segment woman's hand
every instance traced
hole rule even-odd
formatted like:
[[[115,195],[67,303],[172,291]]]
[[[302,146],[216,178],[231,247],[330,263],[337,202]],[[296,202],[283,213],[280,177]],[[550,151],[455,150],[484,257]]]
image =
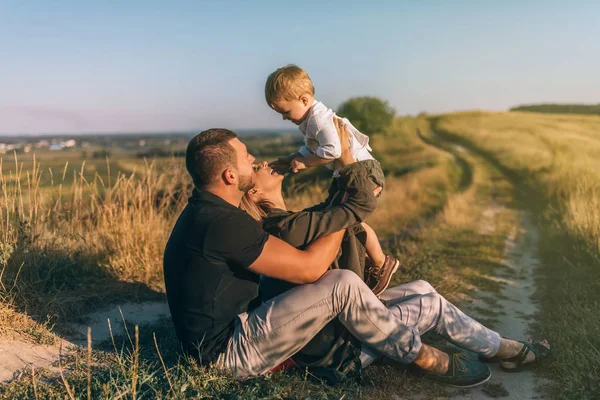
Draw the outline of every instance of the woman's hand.
[[[346,125],[342,119],[334,116],[334,124],[336,128],[340,142],[342,152],[340,157],[336,160],[340,165],[345,166],[354,163],[355,161],[351,153],[350,148],[349,134]]]
[[[340,140],[342,152],[341,156],[335,161],[340,163],[342,166],[346,166],[355,162],[350,150],[350,146],[349,135],[346,125],[342,119],[334,116],[334,123]],[[375,188],[373,192],[374,196],[377,196],[382,191],[382,187],[380,186]],[[349,194],[350,193],[346,192],[341,202],[345,202],[349,198]]]

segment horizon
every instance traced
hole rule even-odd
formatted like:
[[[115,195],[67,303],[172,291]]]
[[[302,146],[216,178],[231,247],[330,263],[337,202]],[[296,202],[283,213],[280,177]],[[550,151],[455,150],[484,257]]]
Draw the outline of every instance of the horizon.
[[[170,129],[167,128],[158,130],[148,130],[114,131],[110,130],[102,131],[60,132],[17,132],[13,133],[0,131],[0,139],[6,138],[10,138],[21,135],[27,138],[57,136],[57,137],[64,136],[90,136],[102,134],[111,136],[126,135],[185,135],[198,133],[211,128],[195,129]],[[263,128],[259,127],[253,128],[241,128],[231,129],[236,133],[241,135],[264,134],[273,134],[277,133],[288,134],[293,134],[298,132],[298,127],[291,127],[269,128]],[[500,110],[467,109],[463,110],[455,110],[439,113],[425,113],[433,115],[440,115],[464,112],[510,112],[510,109]],[[520,104],[513,107],[523,106],[542,105],[547,103],[539,103],[534,104]],[[403,115],[396,114],[397,117],[415,117],[416,115],[407,114]],[[578,104],[581,105],[596,105],[594,104]],[[563,105],[571,105],[566,103]]]
[[[599,104],[600,54],[591,52],[600,33],[594,17],[600,12],[600,4],[531,1],[524,5],[514,2],[488,5],[463,0],[449,5],[430,2],[417,4],[342,2],[323,4],[306,0],[301,4],[280,5],[272,0],[258,4],[182,1],[168,5],[157,1],[121,3],[82,4],[72,1],[49,5],[41,1],[1,4],[0,49],[9,61],[0,65],[0,135],[85,135],[119,133],[200,131],[218,125],[234,130],[296,130],[265,105],[263,89],[267,74],[284,64],[295,63],[306,69],[314,82],[318,99],[335,110],[347,98],[366,95],[379,97],[389,102],[399,115],[434,114],[477,109],[501,112],[523,104],[556,103]]]
[[[12,139],[17,137],[21,137],[24,139],[41,138],[82,137],[88,137],[96,135],[115,136],[157,136],[166,135],[181,136],[194,135],[201,132],[200,130],[174,130],[164,129],[166,130],[148,131],[116,131],[94,132],[47,132],[25,133],[6,133],[0,132],[0,139]],[[275,128],[259,128],[245,129],[241,128],[233,131],[241,136],[284,134],[295,134],[297,130],[282,128],[281,129]]]

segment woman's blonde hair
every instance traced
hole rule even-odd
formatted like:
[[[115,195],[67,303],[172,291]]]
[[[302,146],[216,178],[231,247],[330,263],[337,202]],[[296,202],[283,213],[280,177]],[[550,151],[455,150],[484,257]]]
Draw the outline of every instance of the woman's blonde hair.
[[[250,198],[249,194],[245,193],[241,199],[240,208],[249,214],[255,220],[262,223],[267,216],[268,211],[272,208],[272,203],[266,200],[262,200],[257,203],[253,202]]]
[[[278,69],[268,76],[265,86],[265,97],[266,101],[269,106],[280,100],[290,101],[297,100],[303,95],[315,95],[315,90],[313,84],[308,74],[301,68],[292,64],[290,64]]]

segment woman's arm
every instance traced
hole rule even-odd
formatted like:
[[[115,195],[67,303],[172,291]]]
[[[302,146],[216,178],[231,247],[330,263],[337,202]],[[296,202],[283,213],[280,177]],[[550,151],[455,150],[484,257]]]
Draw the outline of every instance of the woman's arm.
[[[340,157],[336,160],[340,165],[345,167],[357,161],[353,157],[350,150],[350,146],[349,135],[347,127],[342,118],[334,117],[334,124],[338,133],[339,138],[341,145],[341,153]]]

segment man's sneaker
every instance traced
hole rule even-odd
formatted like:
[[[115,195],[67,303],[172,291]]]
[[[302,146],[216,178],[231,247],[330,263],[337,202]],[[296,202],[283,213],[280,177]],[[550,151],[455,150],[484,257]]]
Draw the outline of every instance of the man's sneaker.
[[[376,296],[379,296],[389,285],[392,276],[397,270],[400,262],[392,256],[386,255],[384,263],[380,268],[373,265],[367,265],[365,268],[365,281],[372,290]]]
[[[435,382],[447,384],[454,387],[467,388],[478,386],[488,381],[491,377],[491,371],[487,365],[467,358],[461,353],[450,354],[448,371],[444,374],[440,374],[428,372],[422,370],[418,375],[424,379],[430,380]]]

